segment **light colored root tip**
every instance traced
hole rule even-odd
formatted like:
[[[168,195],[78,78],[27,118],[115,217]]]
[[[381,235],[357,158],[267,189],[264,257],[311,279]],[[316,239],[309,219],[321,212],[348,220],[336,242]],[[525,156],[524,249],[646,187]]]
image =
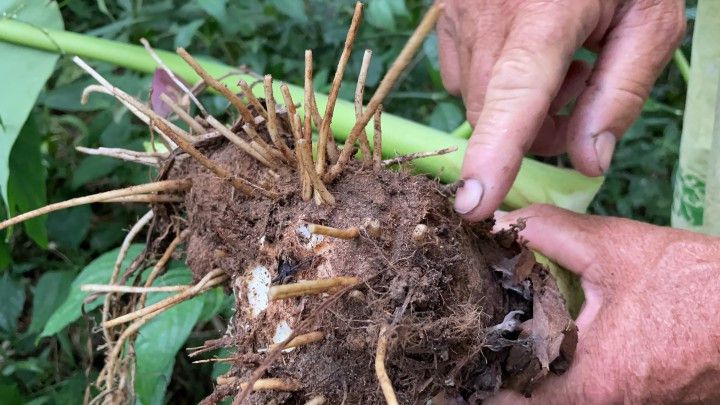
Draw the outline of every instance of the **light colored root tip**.
[[[457,151],[459,149],[453,146],[453,147],[444,148],[439,150],[427,152],[418,152],[400,156],[382,161],[382,165],[387,167],[388,166],[396,164],[400,164],[412,161],[417,159],[430,157],[439,156]]]
[[[368,49],[364,53],[356,87],[354,102],[356,119],[358,119],[362,116],[363,110],[363,99],[366,80],[372,55],[372,51]],[[360,145],[363,156],[363,162],[366,166],[371,161],[372,157],[366,131],[364,129],[360,135]]]
[[[367,218],[364,222],[362,228],[368,235],[378,239],[382,234],[380,222],[376,219]]]
[[[80,288],[83,292],[104,293],[129,293],[133,294],[155,292],[175,292],[184,291],[192,286],[187,285],[165,286],[157,287],[141,287],[118,285],[87,284],[82,284]]]
[[[282,349],[288,349],[306,345],[317,342],[325,338],[324,332],[317,331],[297,336],[284,345],[282,343],[274,344],[270,345],[269,350],[273,350],[278,347],[282,347]]]
[[[355,227],[351,227],[343,229],[337,228],[316,224],[308,224],[308,229],[311,233],[316,234],[343,239],[352,239],[357,238],[360,234],[359,228]]]
[[[390,379],[385,368],[385,361],[388,343],[387,329],[387,325],[384,325],[380,331],[376,350],[375,365],[376,376],[377,376],[379,383],[387,404],[390,405],[398,405],[398,401]]]
[[[301,385],[298,380],[290,379],[268,378],[266,379],[259,379],[253,384],[252,391],[284,391],[289,392],[296,391],[301,389]],[[236,384],[240,381],[238,377],[227,377],[221,376],[216,379],[218,385]],[[247,382],[241,382],[240,385],[241,390],[246,391],[249,385]]]
[[[427,225],[423,224],[418,224],[414,229],[411,236],[412,239],[415,243],[420,244],[426,241],[428,237],[429,233],[429,229]]]
[[[341,288],[357,284],[361,281],[356,277],[336,277],[331,278],[303,281],[296,283],[272,286],[270,289],[269,295],[271,300],[278,300],[292,298],[307,295],[315,295],[327,292],[333,292]]]
[[[142,152],[118,148],[112,148],[100,147],[96,149],[79,146],[75,147],[78,152],[90,155],[104,156],[155,167],[159,166],[161,161],[167,157],[167,154],[159,153],[152,153]]]
[[[24,213],[15,217],[10,218],[0,223],[0,230],[4,229],[8,227],[36,217],[56,211],[76,206],[105,201],[110,199],[154,192],[188,190],[192,185],[191,180],[166,180],[158,182],[124,188],[72,199],[65,201],[48,205],[35,210]]]

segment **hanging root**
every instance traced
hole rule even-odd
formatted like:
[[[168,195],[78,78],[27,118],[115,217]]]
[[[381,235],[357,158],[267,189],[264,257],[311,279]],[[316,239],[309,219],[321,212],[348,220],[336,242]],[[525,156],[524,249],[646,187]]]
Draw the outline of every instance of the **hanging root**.
[[[456,147],[449,147],[438,150],[427,152],[418,152],[400,156],[382,161],[382,166],[388,166],[396,164],[400,164],[412,161],[417,159],[438,156],[454,152],[459,149]]]
[[[362,116],[363,110],[363,99],[366,80],[372,54],[371,50],[367,49],[364,53],[356,87],[354,103],[356,119],[358,119]],[[363,157],[363,161],[366,166],[369,163],[371,158],[371,154],[368,140],[366,130],[363,128],[360,138],[360,144]]]
[[[100,202],[114,198],[143,194],[152,192],[173,191],[183,191],[189,189],[192,184],[190,180],[167,180],[157,182],[104,192],[88,196],[80,197],[49,205],[8,219],[0,223],[0,230],[27,220],[56,211],[81,205]]]
[[[137,195],[113,198],[98,202],[101,203],[178,203],[184,201],[184,197],[180,195],[166,195],[144,194]]]
[[[167,154],[161,153],[152,153],[135,151],[118,148],[111,148],[101,147],[96,149],[79,146],[74,149],[80,152],[90,155],[105,156],[131,162],[143,164],[149,166],[158,167],[161,160],[167,157]]]
[[[311,233],[316,234],[333,237],[341,239],[352,239],[357,238],[360,234],[360,230],[356,227],[352,227],[343,229],[320,225],[318,224],[308,224],[308,229]]]
[[[145,282],[144,287],[146,288],[150,288],[157,277],[162,273],[173,254],[182,241],[187,237],[189,231],[186,229],[174,238],[168,246],[159,260],[153,267]],[[144,292],[140,297],[138,306],[143,308],[147,296]]]
[[[214,78],[183,48],[178,48],[176,51],[179,56],[198,74],[208,86],[219,92],[236,108],[245,122],[254,125],[254,119],[250,111],[240,98],[227,87]]]
[[[269,294],[270,300],[279,300],[297,297],[307,295],[314,295],[329,292],[334,292],[344,287],[350,286],[359,283],[359,279],[355,277],[336,277],[332,278],[303,281],[296,283],[271,286]]]
[[[375,365],[375,370],[379,383],[387,404],[390,405],[398,405],[398,401],[395,394],[392,384],[385,368],[385,359],[387,350],[388,340],[387,331],[388,327],[385,324],[380,331],[376,350]]]
[[[393,64],[386,73],[360,119],[356,121],[345,142],[344,147],[341,152],[337,163],[327,172],[323,179],[327,183],[331,182],[343,171],[352,155],[353,146],[361,132],[372,118],[380,105],[392,89],[400,75],[404,71],[423,42],[425,38],[433,28],[442,11],[442,5],[434,4],[428,11],[421,22],[407,42]]]
[[[85,292],[100,293],[129,293],[134,294],[141,293],[139,294],[154,292],[177,292],[184,291],[191,287],[190,285],[160,286],[162,287],[142,287],[118,285],[88,284],[84,284],[80,286],[80,290]]]
[[[223,283],[227,280],[227,275],[221,270],[214,270],[206,275],[203,279],[191,288],[179,294],[167,298],[147,307],[141,309],[110,320],[103,323],[104,326],[109,328],[154,314],[153,316],[178,304],[194,297],[214,287]]]

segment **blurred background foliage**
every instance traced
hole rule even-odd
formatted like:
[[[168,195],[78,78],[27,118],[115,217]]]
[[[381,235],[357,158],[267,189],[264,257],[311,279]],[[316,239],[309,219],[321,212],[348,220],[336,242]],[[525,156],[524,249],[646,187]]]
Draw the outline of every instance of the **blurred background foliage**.
[[[81,402],[89,379],[93,380],[103,360],[96,348],[101,343],[93,314],[86,315],[50,337],[39,336],[55,309],[66,299],[73,279],[90,260],[119,245],[129,225],[144,212],[140,205],[96,204],[58,212],[24,229],[17,227],[0,245],[0,403],[64,404]],[[290,83],[302,83],[304,49],[315,51],[315,85],[318,91],[327,92],[352,12],[354,0],[267,0],[245,1],[213,0],[182,1],[176,0],[67,0],[58,2],[66,30],[137,44],[144,36],[158,49],[187,48],[193,55],[211,57],[230,65],[244,65],[256,72],[267,73]],[[35,206],[132,184],[147,182],[155,175],[149,169],[104,158],[79,154],[74,147],[119,147],[140,150],[147,146],[147,129],[109,97],[93,96],[88,104],[80,105],[80,93],[91,81],[66,57],[60,58],[11,153],[11,168],[23,171],[18,184],[35,185],[25,192],[29,205]],[[677,159],[686,85],[676,65],[671,63],[661,76],[641,117],[620,143],[607,179],[590,210],[595,213],[626,217],[662,225],[668,225],[672,195],[671,176]],[[430,38],[385,105],[385,110],[449,132],[464,121],[462,101],[445,93],[440,78],[435,36]],[[364,23],[354,49],[373,49],[373,60],[367,80],[370,95],[385,70],[409,36],[429,0],[369,0]],[[170,386],[164,401],[195,403],[209,392],[211,365],[193,365],[182,351],[175,358]],[[150,77],[98,63],[96,67],[117,86],[146,100],[149,95]],[[192,346],[219,335],[223,318],[229,316],[227,305],[201,318],[190,334],[188,344]],[[340,96],[351,100],[362,54],[356,50],[351,60]],[[689,30],[681,50],[689,57],[695,1],[687,4]],[[224,108],[225,102],[208,94],[202,101],[216,111]],[[561,157],[550,162],[566,166],[567,159]],[[163,403],[162,395],[149,402]],[[17,97],[6,93],[0,97]]]

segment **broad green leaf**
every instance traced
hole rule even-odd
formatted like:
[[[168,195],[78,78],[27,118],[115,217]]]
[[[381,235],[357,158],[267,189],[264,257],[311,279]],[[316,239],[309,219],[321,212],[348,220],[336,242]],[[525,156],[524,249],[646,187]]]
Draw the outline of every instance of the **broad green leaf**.
[[[308,18],[305,9],[305,2],[296,0],[271,0],[271,2],[277,9],[281,13],[291,18],[296,20],[300,23],[308,23]]]
[[[458,127],[458,125],[464,121],[464,115],[462,110],[456,105],[450,102],[440,102],[436,107],[430,116],[430,125],[435,128],[448,132]]]
[[[26,404],[27,400],[23,398],[23,397],[18,388],[17,384],[10,381],[3,380],[0,384],[0,402],[4,405],[17,405]]]
[[[205,23],[205,19],[195,19],[186,24],[179,26],[176,31],[174,42],[175,48],[182,47],[186,47],[190,44],[198,29]]]
[[[8,209],[11,216],[38,208],[46,204],[46,169],[43,165],[40,148],[41,144],[41,138],[33,118],[27,120],[27,121],[13,147],[10,157],[10,169],[11,175],[8,181]],[[46,224],[47,216],[43,216],[25,221],[23,225],[27,235],[41,247],[46,248],[48,243]]]
[[[8,181],[10,177],[10,152],[44,84],[53,71],[58,55],[53,53],[41,51],[0,41],[0,55],[4,55],[0,68],[0,115],[3,119],[3,124],[0,128],[0,189],[4,203],[8,203]],[[63,22],[57,4],[53,1],[0,0],[0,15],[27,22],[33,26],[56,29],[63,29]]]
[[[213,316],[224,311],[228,305],[234,305],[234,300],[229,296],[225,294],[222,288],[214,288],[203,294],[204,304],[202,313],[200,317],[200,321],[203,322],[210,320]]]
[[[2,304],[0,304],[0,329],[10,333],[14,332],[17,324],[17,319],[22,311],[25,299],[25,292],[22,283],[10,277],[10,274],[6,273],[0,278],[0,296],[2,300]]]
[[[93,261],[84,268],[71,284],[67,297],[64,301],[51,316],[44,328],[41,337],[53,335],[57,333],[81,316],[83,307],[83,303],[89,293],[80,290],[80,286],[84,284],[105,284],[109,282],[118,253],[119,249],[115,249],[105,253]],[[144,246],[140,244],[134,244],[129,247],[128,254],[123,263],[123,268],[126,268],[143,250]],[[102,298],[99,297],[84,305],[85,312],[88,312],[98,307],[102,302]]]
[[[33,292],[32,320],[27,333],[39,333],[43,328],[54,311],[64,302],[67,297],[74,275],[71,271],[56,271],[45,273],[39,280]]]
[[[198,5],[208,14],[217,20],[220,24],[226,22],[226,10],[227,0],[198,0]]]
[[[102,156],[88,156],[83,158],[77,168],[73,171],[72,184],[73,189],[76,189],[90,182],[104,177],[111,173],[118,167],[121,165],[122,161],[108,157]]]
[[[65,248],[73,249],[78,247],[89,231],[92,212],[89,205],[83,205],[55,212],[48,215],[47,227],[50,240]]]
[[[205,299],[204,295],[177,305],[165,311],[144,325],[139,331],[135,346],[136,367],[135,382],[135,392],[139,403],[144,405],[157,404],[162,404],[166,388],[170,378],[177,353],[181,348],[200,317],[203,310]],[[187,284],[191,282],[193,276],[187,267],[172,268],[157,280],[154,285],[170,285]],[[147,305],[152,304],[176,293],[154,293],[148,295]]]
[[[365,13],[365,17],[368,23],[373,26],[388,31],[396,31],[396,26],[395,19],[393,15],[393,11],[391,5],[385,0],[371,0],[367,6],[367,9]]]

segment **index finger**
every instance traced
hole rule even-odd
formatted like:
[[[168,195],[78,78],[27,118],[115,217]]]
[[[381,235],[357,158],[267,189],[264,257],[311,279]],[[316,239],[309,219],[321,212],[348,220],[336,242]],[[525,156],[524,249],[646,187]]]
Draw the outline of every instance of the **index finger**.
[[[469,142],[462,169],[462,177],[465,181],[465,186],[457,191],[455,210],[470,220],[479,220],[490,216],[503,200],[516,176],[524,155],[531,145],[565,76],[574,52],[585,41],[596,21],[598,13],[584,2],[566,1],[549,4],[545,2],[525,2],[518,11],[501,53],[492,70],[482,109]]]

